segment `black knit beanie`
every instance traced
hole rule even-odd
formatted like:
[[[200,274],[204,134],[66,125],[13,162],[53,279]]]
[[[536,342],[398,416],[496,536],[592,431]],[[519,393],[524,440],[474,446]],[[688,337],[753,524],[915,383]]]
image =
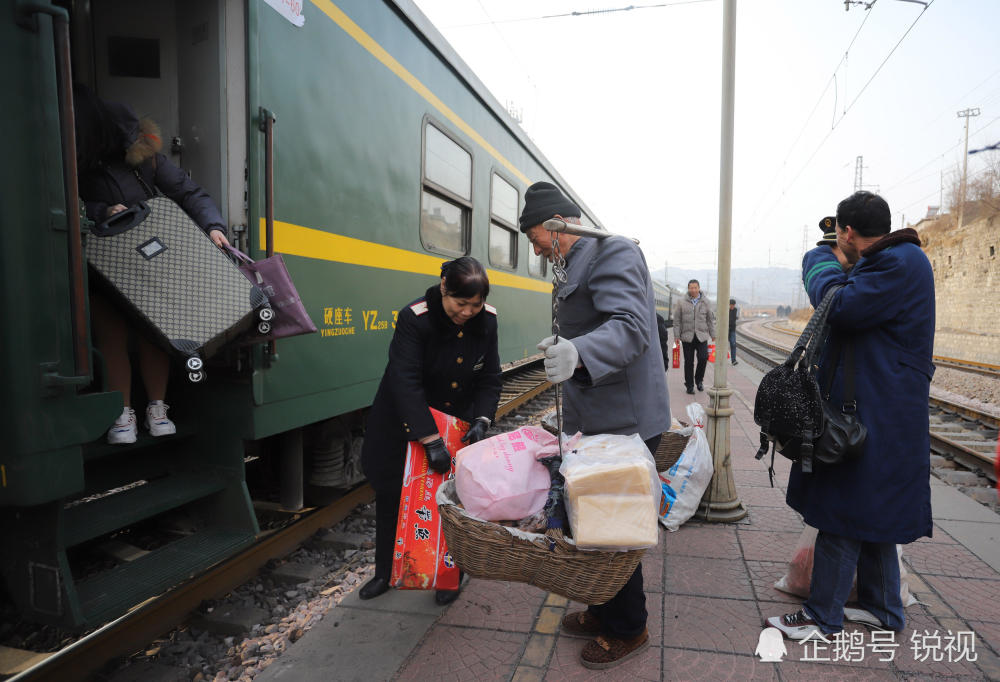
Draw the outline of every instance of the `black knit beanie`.
[[[533,184],[525,191],[525,204],[519,219],[520,230],[524,232],[533,227],[542,223],[558,214],[563,217],[574,217],[578,218],[582,215],[579,207],[563,195],[559,189],[551,183],[541,181]]]

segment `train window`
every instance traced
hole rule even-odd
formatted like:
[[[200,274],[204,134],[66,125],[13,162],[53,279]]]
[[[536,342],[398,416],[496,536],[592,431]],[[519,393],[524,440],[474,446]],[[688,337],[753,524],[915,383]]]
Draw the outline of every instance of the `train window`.
[[[491,216],[510,227],[515,227],[518,222],[518,193],[516,188],[496,173],[492,173]]]
[[[468,253],[472,203],[472,154],[445,132],[425,119],[422,180],[420,236],[424,247],[431,251],[453,256],[461,256]]]
[[[516,265],[517,233],[495,222],[491,222],[489,236],[489,259],[492,265],[513,269]]]
[[[424,175],[425,180],[435,184],[462,199],[471,201],[472,167],[472,159],[471,154],[433,125],[427,125],[425,139]]]
[[[546,273],[546,261],[544,256],[532,254],[528,259],[528,268],[529,274],[538,277],[545,277]]]
[[[516,228],[517,222],[519,198],[517,188],[496,173],[491,175],[491,199],[489,241],[489,261],[495,266],[515,269],[517,262],[518,232]]]
[[[429,250],[456,256],[463,256],[468,252],[467,238],[468,210],[425,190],[422,192],[420,233],[423,244]]]

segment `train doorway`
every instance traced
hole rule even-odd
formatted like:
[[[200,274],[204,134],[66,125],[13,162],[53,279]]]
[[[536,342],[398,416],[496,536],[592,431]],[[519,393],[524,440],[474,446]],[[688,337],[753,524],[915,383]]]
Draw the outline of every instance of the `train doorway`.
[[[231,0],[93,0],[69,3],[72,14],[75,79],[91,87],[101,99],[129,103],[140,117],[149,117],[160,126],[163,142],[162,153],[185,171],[212,196],[230,226],[246,224],[243,180],[246,160],[246,110],[245,15],[243,3]]]

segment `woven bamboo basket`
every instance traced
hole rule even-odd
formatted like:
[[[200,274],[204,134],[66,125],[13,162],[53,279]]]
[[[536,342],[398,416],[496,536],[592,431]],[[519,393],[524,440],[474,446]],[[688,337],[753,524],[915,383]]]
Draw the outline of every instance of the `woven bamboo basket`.
[[[505,526],[468,517],[457,503],[454,480],[448,480],[438,490],[437,502],[449,553],[463,571],[477,578],[527,583],[584,604],[593,605],[605,603],[617,594],[634,572],[645,550],[617,551],[582,551],[565,539],[560,531],[549,531],[547,535],[529,534],[514,535]]]
[[[662,434],[661,440],[654,455],[657,472],[662,472],[668,470],[677,462],[687,445],[689,438],[675,431],[667,431]],[[685,426],[684,422],[680,422]]]

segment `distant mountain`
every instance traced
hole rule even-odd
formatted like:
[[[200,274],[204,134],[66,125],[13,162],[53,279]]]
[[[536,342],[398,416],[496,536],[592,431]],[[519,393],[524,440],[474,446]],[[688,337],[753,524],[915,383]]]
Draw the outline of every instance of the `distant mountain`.
[[[750,304],[767,305],[790,305],[797,307],[804,304],[805,299],[800,270],[788,268],[770,267],[768,268],[735,268],[731,271],[730,284],[730,296],[737,299],[740,305]],[[689,269],[669,267],[668,278],[671,287],[686,293],[687,283],[691,278],[699,280],[702,290],[707,292],[710,298],[715,299],[717,290],[717,275],[714,269]],[[662,284],[664,280],[664,268],[650,272],[653,278]]]

